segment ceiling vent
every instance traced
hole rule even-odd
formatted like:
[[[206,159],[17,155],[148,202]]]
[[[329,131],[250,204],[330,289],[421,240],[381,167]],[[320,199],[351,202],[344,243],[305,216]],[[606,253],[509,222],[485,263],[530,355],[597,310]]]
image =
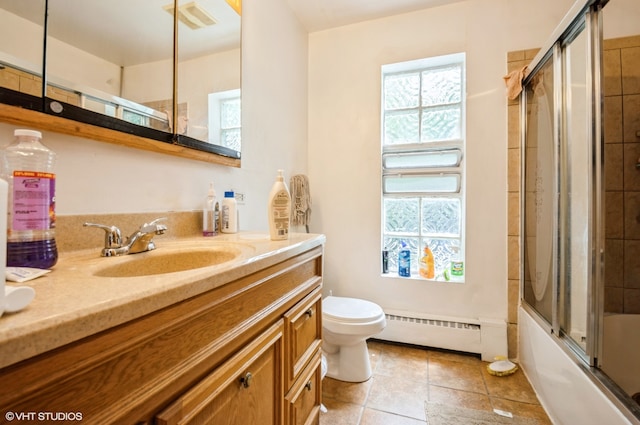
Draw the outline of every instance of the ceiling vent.
[[[178,7],[178,20],[183,23],[193,30],[213,25],[217,23],[216,19],[201,6],[195,2],[191,2]],[[173,16],[174,8],[174,4],[170,4],[163,7],[165,10]]]

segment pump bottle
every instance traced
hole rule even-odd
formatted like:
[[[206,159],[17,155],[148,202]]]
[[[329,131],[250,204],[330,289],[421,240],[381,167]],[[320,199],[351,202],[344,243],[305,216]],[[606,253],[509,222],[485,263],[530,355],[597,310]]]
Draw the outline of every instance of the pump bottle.
[[[291,196],[283,177],[283,170],[280,169],[270,192],[268,202],[268,217],[270,232],[270,236],[271,240],[285,240],[289,238],[289,234],[291,207]]]
[[[216,198],[216,195],[213,183],[210,183],[208,194],[203,207],[203,236],[214,236],[218,234],[220,217],[219,216],[219,203]]]

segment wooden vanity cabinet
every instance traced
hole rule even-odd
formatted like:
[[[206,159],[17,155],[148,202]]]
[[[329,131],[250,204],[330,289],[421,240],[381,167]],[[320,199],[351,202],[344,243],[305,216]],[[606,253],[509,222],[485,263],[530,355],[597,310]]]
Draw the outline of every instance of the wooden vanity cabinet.
[[[252,425],[317,424],[319,420],[320,396],[322,245],[199,295],[140,318],[0,370],[0,412],[79,412],[84,424],[203,424]]]
[[[284,395],[282,377],[283,325],[282,320],[236,354],[158,415],[155,422],[159,425],[188,424],[215,424],[238,425],[254,424],[269,425],[282,424],[283,411],[281,401]]]

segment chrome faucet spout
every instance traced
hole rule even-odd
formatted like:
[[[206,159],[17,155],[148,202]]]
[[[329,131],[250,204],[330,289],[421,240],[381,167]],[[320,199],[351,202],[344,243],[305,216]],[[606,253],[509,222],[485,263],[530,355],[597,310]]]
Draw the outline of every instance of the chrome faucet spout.
[[[123,244],[120,230],[115,226],[108,226],[100,224],[88,223],[84,223],[84,227],[96,227],[105,230],[105,245],[100,254],[106,257],[132,254],[149,251],[156,248],[155,243],[153,239],[155,235],[161,235],[166,232],[167,226],[163,224],[158,223],[167,218],[160,218],[144,224],[127,238]]]
[[[128,253],[132,254],[152,250],[156,248],[154,241],[152,240],[155,235],[163,235],[167,229],[167,226],[163,224],[158,224],[158,222],[166,218],[160,218],[148,223],[144,224],[127,239]]]

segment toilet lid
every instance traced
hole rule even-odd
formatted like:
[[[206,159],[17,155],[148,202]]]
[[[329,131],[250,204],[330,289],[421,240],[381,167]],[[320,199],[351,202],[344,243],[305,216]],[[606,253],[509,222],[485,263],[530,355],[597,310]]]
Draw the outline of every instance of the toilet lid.
[[[344,322],[369,322],[378,318],[384,315],[382,308],[378,305],[372,302],[360,299],[330,296],[322,300],[322,312],[325,317],[332,318]]]

